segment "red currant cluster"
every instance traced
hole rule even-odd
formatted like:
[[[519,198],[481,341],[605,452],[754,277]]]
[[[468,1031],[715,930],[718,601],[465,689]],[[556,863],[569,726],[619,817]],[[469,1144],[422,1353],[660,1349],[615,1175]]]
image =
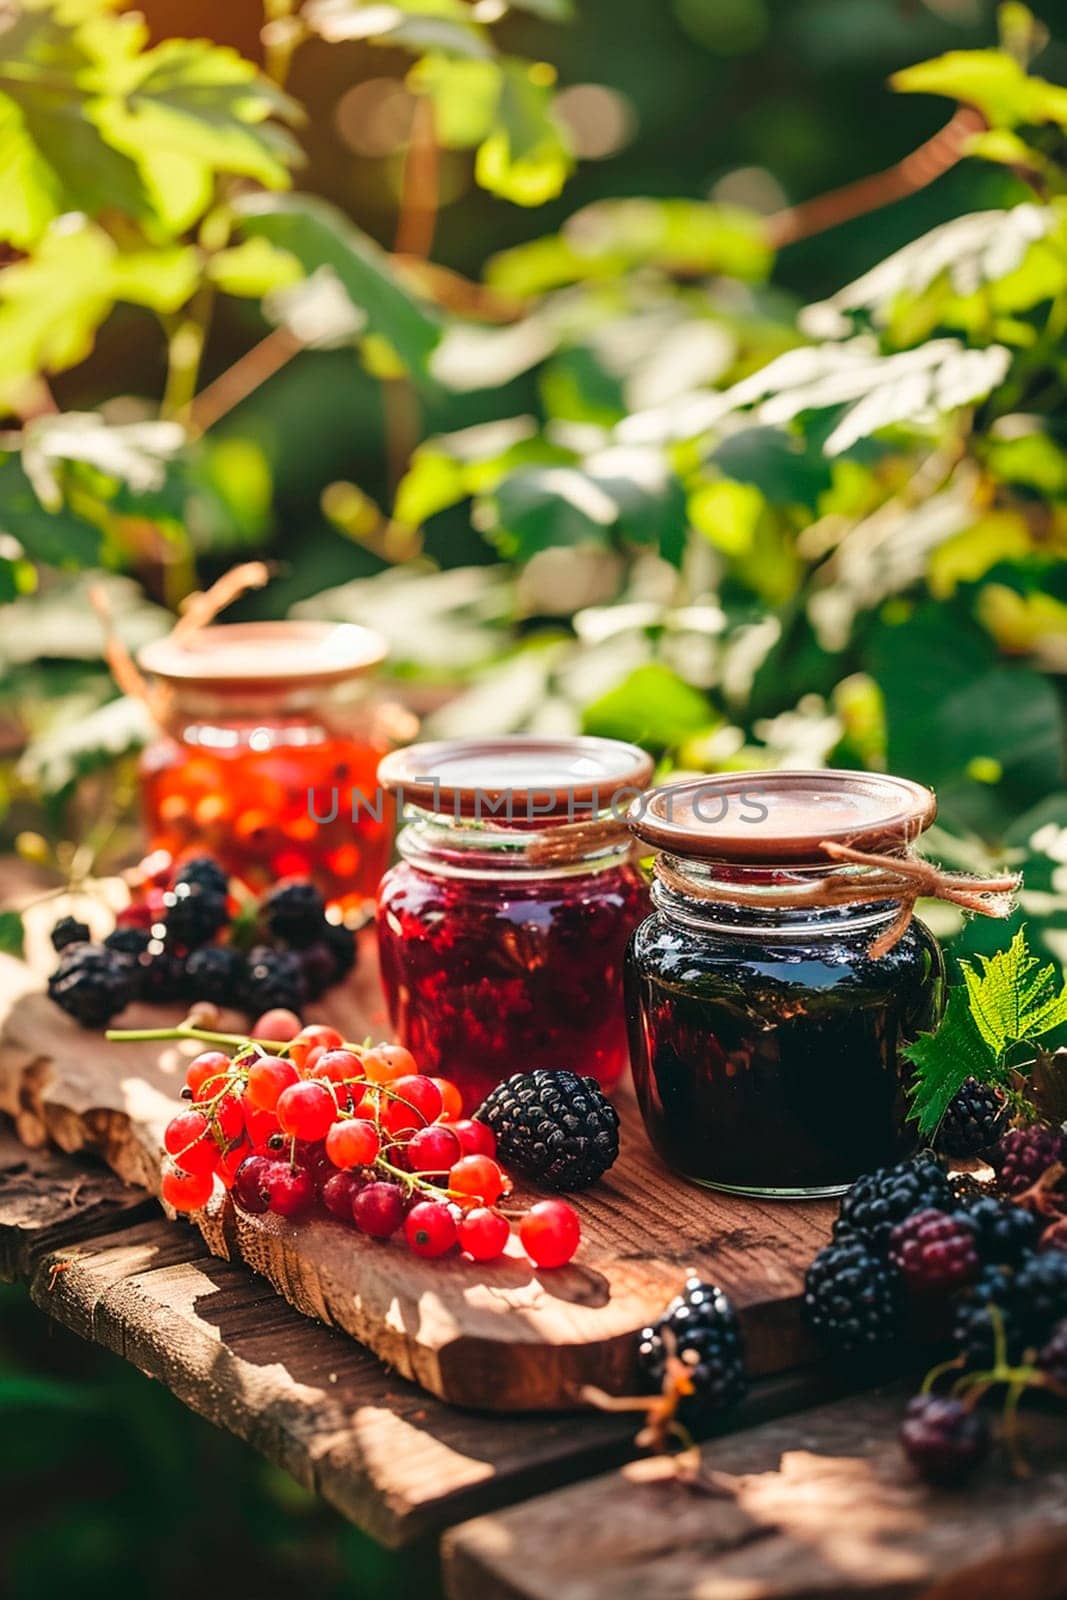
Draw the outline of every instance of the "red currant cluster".
[[[188,1065],[184,1095],[191,1104],[166,1125],[162,1197],[177,1211],[196,1211],[206,1204],[218,1178],[244,1213],[301,1217],[318,1206],[373,1238],[386,1240],[402,1229],[409,1248],[420,1257],[440,1257],[456,1249],[476,1261],[489,1262],[503,1254],[511,1233],[510,1219],[499,1207],[512,1185],[495,1157],[495,1135],[483,1122],[464,1117],[461,1095],[452,1082],[419,1074],[414,1056],[400,1045],[354,1046],[328,1025],[310,1025],[286,1040],[233,1038],[186,1027],[170,1031],[173,1036],[227,1044],[235,1050],[208,1049]],[[519,1218],[518,1236],[531,1261],[540,1268],[560,1267],[571,1259],[579,1243],[579,1219],[570,1205],[555,1199],[536,1202]]]

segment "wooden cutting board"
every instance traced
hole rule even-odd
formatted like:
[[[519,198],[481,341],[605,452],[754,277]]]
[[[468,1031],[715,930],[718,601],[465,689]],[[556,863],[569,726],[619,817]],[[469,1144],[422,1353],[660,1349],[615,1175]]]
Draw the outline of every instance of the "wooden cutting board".
[[[690,1270],[721,1284],[739,1309],[751,1374],[774,1373],[810,1362],[817,1354],[801,1318],[800,1295],[805,1267],[827,1238],[836,1207],[830,1202],[760,1202],[706,1192],[671,1175],[649,1147],[632,1097],[623,1093],[621,1158],[600,1184],[574,1200],[582,1219],[583,1243],[573,1264],[548,1272],[531,1267],[515,1241],[499,1263],[477,1266],[456,1258],[421,1261],[399,1243],[379,1244],[327,1217],[293,1223],[277,1216],[247,1217],[220,1194],[196,1221],[210,1250],[220,1258],[244,1261],[303,1313],[346,1330],[398,1371],[453,1404],[498,1410],[571,1409],[584,1382],[622,1394],[632,1386],[635,1334],[675,1295]],[[68,1019],[42,992],[42,975],[55,960],[36,928],[27,963],[0,956],[0,1109],[12,1116],[23,1143],[96,1150],[122,1178],[157,1193],[162,1129],[176,1109],[186,1061],[196,1050],[185,1044],[111,1044]],[[372,932],[361,936],[361,961],[352,981],[309,1010],[309,1019],[332,1023],[349,1039],[390,1036],[377,976]],[[118,1027],[164,1026],[179,1019],[177,1011],[137,1005],[115,1020]],[[240,1031],[246,1024],[236,1015],[222,1025]]]

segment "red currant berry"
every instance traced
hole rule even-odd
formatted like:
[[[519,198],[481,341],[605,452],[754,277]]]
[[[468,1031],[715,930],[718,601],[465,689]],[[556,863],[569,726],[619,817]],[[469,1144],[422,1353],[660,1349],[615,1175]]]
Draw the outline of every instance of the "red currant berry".
[[[476,1199],[486,1206],[492,1206],[508,1186],[505,1174],[495,1161],[483,1155],[463,1156],[450,1170],[448,1178],[448,1187],[456,1193]]]
[[[289,1055],[299,1070],[303,1071],[306,1067],[311,1051],[316,1048],[333,1049],[341,1047],[344,1041],[337,1029],[321,1024],[313,1024],[305,1027],[290,1041]]]
[[[295,1066],[291,1061],[278,1058],[262,1057],[250,1068],[247,1079],[246,1096],[253,1106],[261,1110],[274,1111],[280,1096],[287,1088],[299,1081],[299,1075]]]
[[[326,1155],[336,1168],[343,1170],[370,1165],[379,1153],[380,1141],[377,1131],[371,1122],[359,1118],[335,1122],[327,1133],[325,1145]]]
[[[246,1128],[249,1140],[253,1146],[265,1145],[274,1134],[280,1133],[280,1125],[274,1112],[258,1109],[250,1104],[246,1097],[243,1108]]]
[[[245,1120],[242,1100],[237,1094],[227,1093],[212,1109],[211,1115],[214,1126],[222,1138],[223,1142],[229,1145],[242,1136],[245,1130]]]
[[[463,1103],[462,1096],[456,1085],[447,1079],[435,1077],[430,1080],[437,1086],[442,1098],[442,1110],[440,1114],[441,1120],[453,1122],[461,1118],[463,1114]]]
[[[353,1199],[352,1210],[353,1220],[358,1228],[372,1237],[384,1239],[390,1237],[402,1223],[405,1209],[403,1192],[395,1183],[375,1182],[360,1189]]]
[[[242,1139],[240,1143],[235,1145],[222,1156],[218,1170],[218,1174],[227,1190],[232,1188],[237,1170],[250,1153],[250,1149],[247,1143]]]
[[[192,1110],[180,1113],[169,1122],[164,1132],[164,1148],[186,1174],[212,1173],[219,1164],[220,1152],[211,1135],[208,1120],[200,1111]]]
[[[186,1072],[185,1081],[194,1098],[207,1098],[223,1088],[223,1079],[231,1071],[231,1062],[229,1057],[221,1051],[210,1051],[199,1054],[189,1065]]]
[[[316,1196],[315,1184],[311,1173],[304,1167],[290,1165],[282,1160],[272,1164],[267,1180],[269,1195],[269,1209],[276,1214],[288,1217],[294,1217],[304,1214],[313,1206]]]
[[[487,1125],[475,1119],[465,1119],[454,1122],[453,1129],[460,1142],[464,1155],[482,1155],[494,1157],[496,1149],[496,1142],[494,1133]]]
[[[420,1075],[399,1077],[389,1086],[390,1092],[382,1109],[380,1123],[388,1133],[395,1135],[421,1128],[436,1121],[442,1110],[441,1094],[431,1079]]]
[[[561,1200],[542,1200],[533,1205],[522,1219],[519,1229],[520,1239],[524,1249],[535,1265],[544,1268],[559,1267],[572,1259],[580,1241],[580,1226],[577,1214],[571,1206]]]
[[[276,1008],[266,1012],[258,1018],[251,1031],[255,1038],[271,1042],[290,1042],[301,1032],[302,1026],[301,1020],[294,1011],[282,1008]]]
[[[361,1058],[353,1052],[345,1050],[326,1050],[308,1065],[306,1076],[317,1080],[330,1082],[334,1085],[337,1101],[348,1109],[354,1101],[362,1098],[363,1088],[361,1083],[352,1081],[361,1079],[363,1075]]]
[[[326,1210],[332,1215],[349,1224],[352,1220],[352,1208],[354,1197],[362,1186],[360,1178],[350,1171],[335,1171],[321,1187],[320,1197]]]
[[[435,1173],[446,1173],[462,1157],[462,1149],[456,1136],[450,1128],[441,1124],[426,1126],[413,1134],[406,1147],[408,1169],[414,1172]]]
[[[263,1214],[269,1209],[270,1199],[269,1175],[275,1163],[268,1157],[256,1153],[246,1157],[237,1168],[234,1178],[232,1193],[235,1204],[242,1210],[251,1214]]]
[[[456,1242],[458,1234],[456,1222],[448,1205],[442,1202],[427,1200],[415,1205],[407,1215],[404,1224],[405,1238],[412,1252],[421,1257],[434,1258],[445,1254]]]
[[[485,1262],[497,1259],[504,1251],[510,1236],[510,1225],[507,1219],[495,1210],[485,1207],[477,1207],[465,1213],[459,1224],[458,1232],[460,1249],[476,1261]]]
[[[213,1187],[213,1179],[209,1172],[190,1173],[169,1167],[163,1174],[161,1185],[162,1199],[175,1210],[181,1212],[191,1212],[201,1209],[210,1198]]]
[[[417,1063],[413,1055],[401,1045],[380,1044],[364,1054],[364,1074],[373,1082],[381,1084],[390,1084],[400,1077],[418,1074]]]
[[[338,1115],[336,1102],[327,1088],[315,1081],[301,1081],[283,1090],[277,1102],[276,1112],[283,1131],[297,1138],[312,1141],[322,1139]]]

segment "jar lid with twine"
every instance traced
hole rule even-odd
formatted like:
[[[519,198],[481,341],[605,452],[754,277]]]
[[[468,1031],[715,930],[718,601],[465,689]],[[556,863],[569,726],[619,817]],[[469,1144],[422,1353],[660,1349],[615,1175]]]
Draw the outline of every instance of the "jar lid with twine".
[[[692,898],[758,908],[773,904],[784,909],[818,909],[881,901],[899,903],[899,913],[870,946],[869,955],[878,959],[893,949],[907,930],[919,898],[940,899],[977,914],[1001,918],[1011,914],[1022,875],[1015,873],[984,877],[945,869],[912,853],[914,842],[936,817],[936,798],[932,790],[910,780],[857,770],[718,773],[651,790],[633,802],[628,822],[635,837],[658,852],[653,871],[667,887]],[[671,858],[721,866],[715,882],[703,883],[677,870]]]

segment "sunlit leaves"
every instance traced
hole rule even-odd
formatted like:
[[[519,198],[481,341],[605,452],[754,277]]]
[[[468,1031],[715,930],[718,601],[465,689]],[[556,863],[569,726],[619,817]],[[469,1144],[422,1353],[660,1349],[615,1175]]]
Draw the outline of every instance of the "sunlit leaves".
[[[58,568],[88,567],[100,561],[102,539],[98,528],[64,505],[52,510],[45,510],[38,498],[16,454],[0,458],[0,532],[13,538],[30,557]]]
[[[223,292],[235,296],[260,298],[304,280],[304,271],[296,257],[287,251],[277,249],[263,237],[253,237],[214,253],[206,262],[205,275]]]
[[[500,94],[493,127],[476,154],[475,175],[482,188],[523,206],[536,206],[556,197],[561,191],[573,167],[573,158],[552,108],[554,72],[538,65],[511,59],[503,61]]]
[[[370,0],[309,0],[302,14],[305,23],[327,41],[361,40],[419,51],[440,51],[464,56],[483,57],[492,53],[487,31],[477,23],[471,7],[459,0]]]
[[[453,57],[435,51],[423,56],[411,69],[407,77],[408,86],[415,92],[427,96],[432,104],[435,139],[446,149],[469,149],[481,143],[490,133],[500,100],[501,74],[499,66],[491,59]]]
[[[286,196],[252,195],[237,204],[241,230],[248,238],[261,238],[294,258],[308,275],[327,267],[343,287],[353,306],[365,318],[368,330],[386,340],[409,372],[423,376],[441,333],[437,319],[407,291],[396,276],[384,251],[340,212],[323,201],[307,195]]]
[[[716,713],[706,697],[662,662],[649,662],[635,668],[614,688],[584,708],[582,715],[582,730],[589,734],[639,743],[656,751],[675,747],[716,720]]]
[[[895,73],[890,80],[892,87],[903,92],[935,94],[958,100],[979,110],[991,126],[1012,128],[1024,124],[1055,123],[1062,127],[1067,126],[1067,88],[1028,74],[1022,64],[1007,52],[998,50],[954,51]]]

